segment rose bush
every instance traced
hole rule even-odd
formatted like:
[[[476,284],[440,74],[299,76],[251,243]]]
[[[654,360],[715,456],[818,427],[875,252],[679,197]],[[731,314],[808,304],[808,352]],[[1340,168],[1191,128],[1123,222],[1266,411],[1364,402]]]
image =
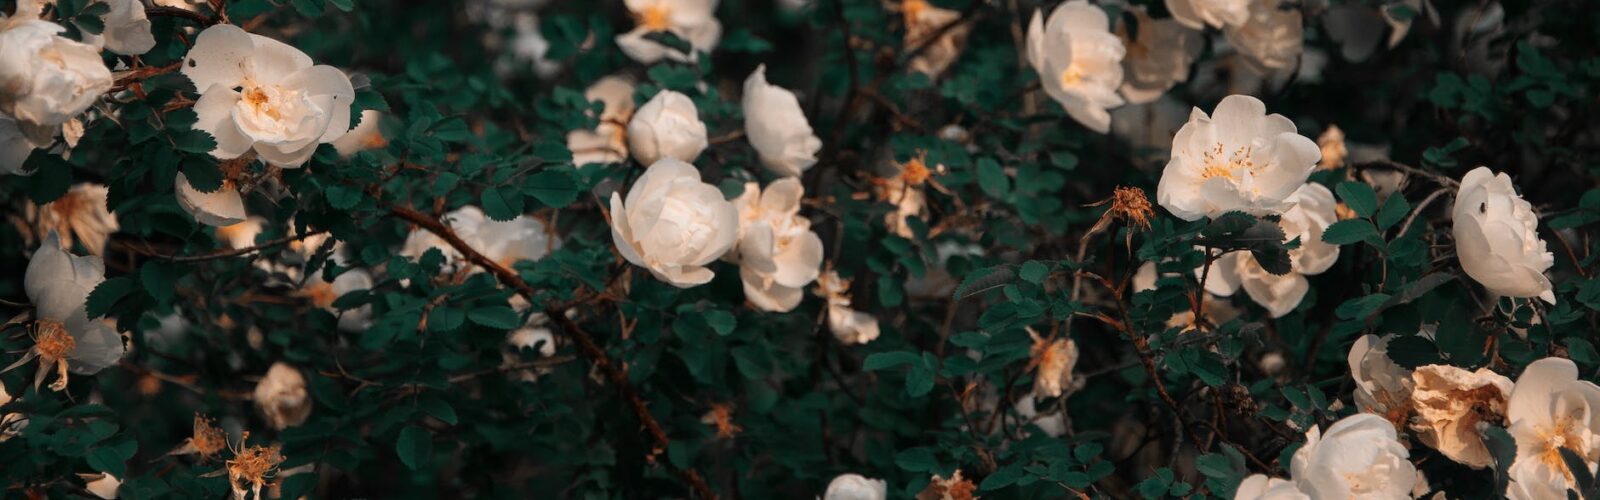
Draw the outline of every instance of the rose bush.
[[[1600,469],[1600,266],[1599,13],[1581,2],[1269,0],[850,0],[547,2],[528,0],[24,0],[0,2],[0,364],[0,497],[7,498],[1180,498],[1598,498]]]

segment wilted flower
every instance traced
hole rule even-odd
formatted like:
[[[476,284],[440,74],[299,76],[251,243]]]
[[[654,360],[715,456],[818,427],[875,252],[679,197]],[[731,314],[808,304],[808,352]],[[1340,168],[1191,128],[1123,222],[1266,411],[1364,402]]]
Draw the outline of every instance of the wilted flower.
[[[1285,203],[1293,205],[1282,216],[1279,223],[1287,241],[1298,237],[1301,245],[1288,251],[1291,267],[1287,274],[1277,275],[1266,270],[1250,252],[1237,251],[1223,255],[1214,262],[1210,277],[1205,284],[1208,291],[1219,296],[1231,296],[1242,287],[1253,301],[1268,309],[1272,317],[1280,317],[1295,309],[1304,298],[1310,287],[1306,276],[1320,274],[1330,268],[1338,258],[1340,247],[1322,241],[1323,230],[1338,220],[1335,211],[1336,204],[1332,192],[1320,184],[1308,183],[1299,188],[1294,194],[1284,199]]]
[[[24,213],[28,223],[24,229],[24,233],[30,241],[52,233],[61,237],[58,242],[70,248],[71,242],[69,237],[74,238],[93,255],[102,255],[110,235],[120,229],[115,214],[108,209],[107,202],[108,188],[101,184],[81,183],[73,186],[61,197],[40,207],[27,202]]]
[[[1036,369],[1033,392],[1035,398],[1058,397],[1065,391],[1074,387],[1073,372],[1079,355],[1076,344],[1071,338],[1048,339],[1040,336],[1030,328],[1028,331],[1033,340],[1028,369]]]
[[[917,494],[915,500],[973,500],[977,485],[962,477],[961,472],[958,468],[950,478],[946,479],[939,475],[935,475],[925,489]]]
[[[351,81],[342,71],[327,65],[314,65],[309,56],[291,46],[269,38],[249,33],[234,25],[218,24],[201,32],[183,63],[181,72],[193,82],[200,95],[193,108],[199,119],[193,127],[211,134],[217,143],[212,155],[220,159],[233,159],[252,151],[269,164],[283,168],[298,168],[308,160],[320,144],[333,142],[350,130],[350,110],[355,94]]]
[[[1397,427],[1403,426],[1412,412],[1412,393],[1414,386],[1411,371],[1400,367],[1389,358],[1387,348],[1392,335],[1379,336],[1369,334],[1358,338],[1352,346],[1347,358],[1352,378],[1355,383],[1354,398],[1358,411],[1380,415]]]
[[[35,308],[35,319],[30,333],[36,343],[23,357],[5,370],[14,369],[36,358],[41,361],[33,384],[38,387],[54,368],[59,378],[48,387],[58,392],[66,388],[68,372],[84,375],[94,374],[116,363],[124,353],[122,337],[104,321],[89,318],[85,307],[89,293],[104,280],[104,263],[98,256],[77,256],[63,251],[56,235],[50,234],[35,252],[25,272],[25,292]]]
[[[827,319],[830,330],[839,342],[846,345],[867,343],[877,338],[880,334],[879,325],[876,318],[868,313],[857,311],[851,308],[851,299],[849,294],[850,282],[839,277],[837,273],[830,270],[819,275],[814,293],[825,298],[828,306]]]
[[[763,191],[755,182],[747,183],[743,193],[733,201],[740,218],[740,238],[737,251],[746,298],[760,309],[775,312],[788,312],[799,304],[805,286],[816,280],[820,273],[823,256],[822,240],[810,228],[810,220],[798,214],[805,190],[797,178],[787,177],[774,182]]]
[[[1162,173],[1157,192],[1157,202],[1181,219],[1191,221],[1206,217],[1214,217],[1230,211],[1243,211],[1257,214],[1280,212],[1289,208],[1291,202],[1285,201],[1304,184],[1320,158],[1320,151],[1313,141],[1298,134],[1292,121],[1279,114],[1266,115],[1264,103],[1252,96],[1235,95],[1224,98],[1211,117],[1196,108],[1173,140],[1172,157]]]
[[[1562,498],[1577,484],[1560,451],[1566,449],[1579,456],[1593,475],[1600,456],[1600,388],[1591,382],[1580,380],[1577,367],[1572,361],[1560,358],[1544,358],[1528,365],[1515,384],[1507,406],[1508,431],[1516,442],[1516,456],[1509,470],[1510,482],[1505,495],[1515,500]]]
[[[383,115],[380,111],[368,109],[361,112],[359,124],[348,132],[341,136],[332,143],[335,149],[341,157],[348,158],[359,152],[387,147],[388,141],[384,136],[380,124]]]
[[[313,406],[307,391],[305,379],[297,368],[282,362],[275,362],[254,389],[254,401],[264,417],[273,428],[280,430],[304,423],[311,413]]]
[[[1117,32],[1126,47],[1126,55],[1123,60],[1124,78],[1120,91],[1128,103],[1139,104],[1155,101],[1176,84],[1188,80],[1191,67],[1203,47],[1204,42],[1201,32],[1186,27],[1176,19],[1153,19],[1141,8],[1131,10],[1137,20],[1137,36],[1130,36],[1127,22],[1119,23]]]
[[[715,16],[717,0],[625,0],[625,4],[635,18],[636,26],[633,30],[617,36],[616,41],[621,50],[631,58],[643,64],[652,64],[664,58],[679,62],[694,62],[696,52],[712,52],[721,38],[722,26]],[[688,44],[692,51],[686,52],[646,38],[647,35],[670,33]]]
[[[743,429],[732,421],[732,405],[727,403],[713,403],[709,411],[701,417],[701,421],[715,429],[717,437],[723,439],[732,439]]]
[[[169,455],[181,455],[194,454],[199,455],[201,460],[207,460],[217,457],[222,451],[228,447],[227,436],[221,428],[216,426],[214,420],[196,412],[194,419],[192,436],[185,439],[184,443],[169,453]]]
[[[45,145],[59,131],[59,127],[82,113],[113,85],[113,75],[101,60],[98,48],[60,36],[65,27],[20,13],[8,22],[0,22],[0,114],[8,115],[17,121],[21,132],[28,136],[34,145]]]
[[[685,95],[671,90],[662,90],[638,109],[627,125],[627,139],[633,156],[640,164],[649,165],[662,158],[672,158],[686,162],[693,162],[708,145],[706,124],[700,120],[694,101]]]
[[[923,217],[926,210],[926,197],[924,184],[930,176],[930,171],[921,157],[914,157],[900,166],[900,173],[894,176],[872,179],[874,193],[878,199],[894,205],[895,210],[885,215],[884,222],[887,229],[897,235],[908,239],[916,237],[907,220],[913,217]]]
[[[111,52],[123,55],[142,55],[154,47],[156,42],[151,31],[151,23],[140,0],[100,0],[110,6],[110,11],[100,17],[105,27],[99,35],[85,34],[83,40],[93,45],[102,45]]]
[[[634,84],[626,78],[617,76],[607,76],[597,81],[585,90],[585,100],[598,101],[604,105],[599,117],[599,123],[594,130],[574,130],[567,133],[567,148],[572,152],[574,165],[621,163],[628,157],[627,125],[636,108],[633,100]]]
[[[1556,302],[1551,283],[1545,273],[1554,263],[1554,257],[1537,233],[1538,216],[1532,211],[1531,204],[1517,194],[1509,176],[1504,173],[1495,174],[1486,167],[1477,167],[1462,178],[1452,212],[1454,220],[1452,230],[1458,259],[1465,273],[1496,295],[1521,298],[1537,297],[1551,304]]]
[[[1307,442],[1295,452],[1291,461],[1291,477],[1297,489],[1315,499],[1371,498],[1408,498],[1416,480],[1416,470],[1409,460],[1409,452],[1398,440],[1397,428],[1381,417],[1364,412],[1341,419],[1331,425],[1324,434],[1314,427],[1306,434]]]
[[[1123,98],[1116,93],[1123,81],[1122,60],[1126,52],[1121,40],[1109,31],[1109,19],[1102,9],[1083,0],[1071,0],[1054,8],[1047,23],[1039,11],[1035,12],[1028,29],[1027,58],[1042,80],[1045,92],[1063,107],[1072,118],[1095,132],[1106,133],[1110,128],[1110,115],[1107,110],[1124,104]]]
[[[823,500],[885,500],[887,496],[887,482],[880,479],[869,479],[858,474],[851,473],[837,476],[831,481],[822,497]]]
[[[926,0],[904,0],[899,7],[905,27],[903,47],[926,47],[909,61],[908,66],[911,70],[934,78],[942,73],[959,58],[971,28],[971,24],[965,23],[946,28],[950,24],[958,21],[961,16],[958,11],[936,7]]]
[[[1337,125],[1331,125],[1315,140],[1321,153],[1321,158],[1317,166],[1322,169],[1334,169],[1343,166],[1348,153],[1345,142],[1345,135]]]
[[[1230,26],[1224,30],[1225,39],[1242,54],[1246,56],[1246,60],[1265,70],[1281,70],[1293,67],[1303,51],[1304,40],[1301,8],[1281,0],[1249,0],[1249,20],[1243,24]]]
[[[1492,465],[1492,458],[1483,440],[1479,424],[1490,423],[1500,424],[1505,415],[1507,400],[1514,387],[1511,380],[1485,368],[1471,371],[1448,365],[1429,365],[1418,367],[1412,374],[1414,388],[1411,394],[1411,403],[1417,416],[1410,426],[1420,440],[1454,461],[1479,469]]]
[[[1339,43],[1342,56],[1347,60],[1358,62],[1366,60],[1373,54],[1381,42],[1391,49],[1403,41],[1415,18],[1426,12],[1436,21],[1437,13],[1422,0],[1405,0],[1373,6],[1353,4],[1331,5],[1321,16],[1323,27],[1329,38]],[[1410,9],[1410,14],[1402,16],[1397,13],[1401,9]]]
[[[226,461],[226,468],[233,497],[236,500],[247,499],[246,492],[251,493],[249,498],[262,499],[262,489],[275,477],[278,467],[285,459],[281,454],[279,445],[274,444],[270,446],[255,445],[236,450],[234,459]],[[249,438],[247,432],[241,439],[241,443]]]
[[[739,239],[739,211],[725,199],[719,189],[700,180],[700,173],[693,165],[666,157],[650,166],[627,193],[626,203],[620,193],[613,193],[610,202],[612,235],[616,248],[630,263],[647,269],[658,278],[680,288],[686,288],[710,282],[715,273],[704,267],[728,252]]]
[[[1114,191],[1112,196],[1089,205],[1094,206],[1110,205],[1088,232],[1091,236],[1109,228],[1111,223],[1116,220],[1122,220],[1128,230],[1126,236],[1130,243],[1134,233],[1150,229],[1150,218],[1154,215],[1151,205],[1143,190],[1136,187],[1118,186]]]
[[[783,176],[798,176],[817,162],[816,155],[822,146],[821,140],[814,133],[794,93],[786,89],[769,84],[765,76],[765,65],[760,65],[748,76],[743,85],[742,107],[744,111],[746,135],[761,161],[770,171]]]
[[[1165,4],[1176,20],[1189,28],[1199,30],[1209,26],[1215,28],[1243,25],[1249,18],[1251,0],[1166,0]]]

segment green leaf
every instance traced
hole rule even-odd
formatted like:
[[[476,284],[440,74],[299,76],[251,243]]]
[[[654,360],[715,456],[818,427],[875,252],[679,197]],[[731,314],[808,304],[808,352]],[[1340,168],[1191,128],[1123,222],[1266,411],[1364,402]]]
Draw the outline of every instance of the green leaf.
[[[733,314],[727,311],[719,310],[712,310],[704,312],[704,320],[719,336],[726,336],[732,333],[737,324],[736,319]]]
[[[1377,229],[1370,221],[1363,219],[1350,219],[1336,222],[1325,229],[1322,235],[1322,241],[1329,244],[1338,245],[1347,245],[1379,237]]]
[[[126,463],[136,452],[139,444],[131,438],[124,438],[114,445],[101,444],[91,448],[86,458],[88,463],[93,469],[111,474],[118,477],[126,477]]]
[[[910,472],[921,474],[930,474],[943,472],[932,450],[927,447],[917,447],[903,450],[895,456],[894,461],[897,466]]]
[[[507,185],[483,189],[480,199],[484,213],[494,220],[499,221],[509,221],[522,214],[523,206],[523,199],[520,193]]]
[[[399,459],[411,470],[419,470],[426,466],[431,460],[433,452],[432,434],[423,427],[412,425],[404,428],[399,434],[395,447]]]
[[[1347,181],[1337,185],[1335,189],[1342,201],[1360,217],[1367,218],[1375,214],[1377,209],[1377,197],[1371,186],[1361,182]]]
[[[1017,279],[1017,274],[1008,266],[996,266],[973,271],[967,275],[953,293],[954,300],[961,300],[1006,285]]]
[[[318,17],[324,12],[324,0],[292,0],[290,2],[297,11],[304,16],[312,18]]]
[[[502,330],[509,330],[514,329],[521,325],[520,316],[509,307],[500,305],[498,306],[481,307],[471,310],[468,314],[468,318],[474,323],[485,327]]]
[[[1042,284],[1044,280],[1048,277],[1050,270],[1049,266],[1039,261],[1028,261],[1023,264],[1020,269],[1018,275],[1025,281],[1035,284]]]
[[[135,282],[127,276],[120,276],[102,281],[88,296],[86,303],[87,316],[92,319],[101,317],[108,313],[117,302],[134,289]]]
[[[427,316],[427,329],[432,332],[448,332],[453,331],[461,327],[464,323],[466,319],[466,314],[460,309],[445,305],[441,305],[431,310]]]
[[[324,193],[327,198],[329,205],[333,208],[341,210],[348,210],[358,205],[362,199],[364,193],[358,187],[336,184],[328,186]]]
[[[984,479],[979,488],[982,491],[991,491],[1000,489],[1014,484],[1024,476],[1025,472],[1020,461],[998,470]]]
[[[328,0],[328,3],[341,11],[348,12],[352,11],[354,6],[354,0]]]
[[[152,260],[146,262],[140,269],[140,281],[147,293],[161,302],[170,301],[174,295],[174,288],[176,280],[183,275],[183,271],[178,265],[164,261]]]
[[[197,154],[209,154],[218,147],[215,139],[205,131],[192,129],[173,132],[171,136],[175,148],[186,153]]]
[[[922,363],[922,357],[918,354],[906,351],[890,351],[892,352],[875,353],[867,357],[863,362],[862,371],[876,371],[906,365],[918,365]]]
[[[1402,193],[1396,192],[1391,194],[1377,214],[1376,220],[1379,231],[1386,231],[1405,218],[1411,209],[1409,202],[1406,200]]]
[[[908,396],[915,398],[923,396],[930,393],[935,384],[936,375],[931,368],[924,366],[914,366],[908,371],[906,381],[906,392]]]
[[[1009,190],[1009,179],[1000,165],[991,158],[982,158],[977,163],[977,171],[979,184],[984,193],[994,198],[1004,198]]]
[[[57,155],[41,151],[34,151],[24,163],[24,169],[34,173],[27,183],[29,199],[37,205],[42,205],[60,198],[69,190],[73,180],[73,165]]]
[[[573,175],[564,170],[544,170],[528,176],[523,183],[523,192],[533,197],[543,204],[553,208],[562,208],[576,200],[582,190]]]

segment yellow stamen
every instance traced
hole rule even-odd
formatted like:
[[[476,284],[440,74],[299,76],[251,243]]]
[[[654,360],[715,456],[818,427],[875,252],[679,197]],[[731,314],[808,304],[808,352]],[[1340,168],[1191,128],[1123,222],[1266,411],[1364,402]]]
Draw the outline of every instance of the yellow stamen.
[[[1086,74],[1076,63],[1069,65],[1061,74],[1060,79],[1063,86],[1068,87],[1075,87],[1081,85]]]
[[[75,349],[75,340],[67,331],[62,323],[53,320],[41,319],[36,322],[36,349],[42,358],[48,361],[63,360]]]
[[[671,12],[669,7],[663,4],[656,4],[644,8],[642,12],[637,13],[637,23],[641,26],[651,31],[664,31],[671,27]]]

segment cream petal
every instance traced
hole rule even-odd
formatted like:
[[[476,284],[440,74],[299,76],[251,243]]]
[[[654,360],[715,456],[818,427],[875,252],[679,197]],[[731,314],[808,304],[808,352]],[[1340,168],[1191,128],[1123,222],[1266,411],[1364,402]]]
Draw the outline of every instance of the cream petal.
[[[76,347],[68,354],[69,370],[74,373],[88,375],[94,374],[117,363],[126,351],[120,335],[104,321],[88,319],[80,309],[65,325],[76,342]]]
[[[1294,310],[1301,302],[1309,290],[1309,283],[1305,276],[1294,272],[1280,276],[1269,275],[1263,271],[1258,275],[1242,281],[1243,288],[1253,300],[1267,309],[1273,318],[1281,317]]]
[[[59,321],[70,320],[74,312],[82,308],[88,296],[104,278],[104,263],[98,256],[76,256],[62,250],[56,236],[52,234],[42,244],[30,261],[24,275],[24,288],[39,317]]]
[[[766,311],[782,313],[792,311],[800,302],[805,292],[801,288],[787,287],[762,277],[759,273],[751,269],[742,267],[740,274],[746,298],[759,309]]]
[[[618,194],[613,193],[610,202],[612,235],[614,245],[625,259],[636,266],[648,266],[635,247],[625,208]]]
[[[1242,284],[1240,274],[1244,259],[1251,258],[1247,252],[1237,251],[1222,256],[1214,261],[1208,276],[1206,276],[1205,290],[1209,293],[1223,297],[1231,296],[1238,291]],[[1199,280],[1204,272],[1204,268],[1197,268],[1195,276]]]
[[[221,159],[231,159],[239,157],[254,146],[254,140],[240,132],[233,120],[233,113],[236,105],[240,98],[240,94],[232,89],[218,85],[214,85],[204,91],[194,104],[193,108],[198,118],[193,128],[207,132],[216,140],[217,147],[210,153],[215,157]]]
[[[654,41],[643,38],[652,31],[642,27],[638,27],[633,30],[615,37],[615,42],[623,53],[635,61],[646,65],[653,64],[669,56],[670,51],[676,60],[681,55]]]
[[[244,221],[247,217],[242,198],[237,190],[225,186],[215,191],[208,193],[198,191],[188,182],[185,175],[179,171],[175,179],[175,188],[180,206],[193,216],[197,222],[214,227],[224,227]]]
[[[302,70],[314,65],[310,57],[298,49],[281,41],[252,33],[250,36],[254,49],[248,59],[250,75],[265,83],[280,83]]]
[[[771,275],[780,269],[775,259],[776,245],[776,238],[773,228],[767,221],[759,220],[749,224],[746,228],[739,245],[742,267],[764,275]]]
[[[324,132],[320,137],[319,142],[326,143],[333,142],[350,130],[350,108],[354,100],[355,92],[348,76],[343,72],[330,66],[318,65],[299,70],[280,84],[288,88],[301,89],[308,96],[332,96],[331,102],[325,105],[318,103],[330,116]]]
[[[1572,361],[1554,357],[1541,359],[1529,364],[1518,378],[1514,386],[1507,405],[1507,420],[1512,425],[1530,425],[1536,427],[1549,426],[1552,420],[1551,410],[1556,399],[1569,386],[1578,380],[1578,369]]]
[[[180,71],[194,83],[197,90],[204,92],[217,85],[230,89],[241,86],[246,78],[245,61],[254,54],[256,47],[251,35],[237,26],[226,24],[217,24],[201,32],[186,56]]]
[[[271,165],[281,168],[298,168],[304,165],[315,153],[318,148],[319,143],[314,140],[306,144],[300,145],[289,144],[283,145],[264,143],[256,143],[254,147],[260,159]]]
[[[811,283],[819,276],[824,255],[823,244],[819,237],[813,232],[808,231],[797,237],[798,241],[792,241],[788,247],[776,256],[777,271],[772,277],[777,283],[788,287],[799,288]]]

